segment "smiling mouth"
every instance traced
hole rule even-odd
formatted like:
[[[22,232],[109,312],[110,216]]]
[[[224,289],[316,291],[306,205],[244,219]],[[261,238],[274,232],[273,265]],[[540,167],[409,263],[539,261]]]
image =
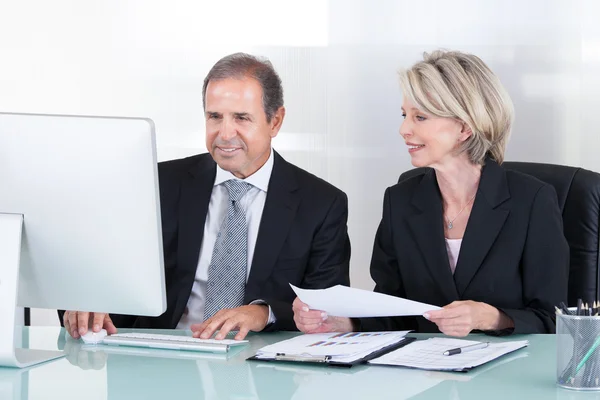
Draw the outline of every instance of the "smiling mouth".
[[[424,145],[408,145],[409,152],[411,151],[415,151],[420,149],[426,146]]]
[[[240,148],[230,148],[216,147],[220,150],[226,153],[232,153],[238,150],[240,150]]]

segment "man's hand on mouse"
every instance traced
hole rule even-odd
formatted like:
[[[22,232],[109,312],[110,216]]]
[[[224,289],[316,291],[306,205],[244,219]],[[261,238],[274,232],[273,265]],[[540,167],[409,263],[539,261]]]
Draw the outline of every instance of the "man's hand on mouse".
[[[70,311],[66,311],[63,316],[63,320],[65,328],[70,335],[76,340],[86,333],[87,333],[90,328],[93,332],[98,332],[102,329],[106,329],[108,334],[112,334],[117,333],[117,329],[110,318],[109,314],[101,313]]]

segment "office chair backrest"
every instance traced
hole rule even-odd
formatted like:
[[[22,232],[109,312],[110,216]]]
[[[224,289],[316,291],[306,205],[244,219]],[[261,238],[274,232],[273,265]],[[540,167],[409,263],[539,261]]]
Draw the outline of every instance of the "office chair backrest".
[[[568,306],[575,306],[579,297],[586,301],[592,301],[600,297],[600,174],[580,168],[559,165],[523,162],[504,162],[503,167],[508,170],[513,170],[533,176],[542,181],[554,186],[557,193],[558,203],[562,213],[563,220],[564,234],[570,246],[570,267],[568,287]],[[404,173],[399,177],[399,182],[426,172],[429,168],[415,168]]]

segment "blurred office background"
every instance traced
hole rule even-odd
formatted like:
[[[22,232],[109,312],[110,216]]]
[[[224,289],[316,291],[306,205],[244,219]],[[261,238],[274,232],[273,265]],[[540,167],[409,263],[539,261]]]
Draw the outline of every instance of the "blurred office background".
[[[374,234],[379,221],[384,190],[395,183],[400,174],[411,167],[408,154],[399,134],[401,97],[396,71],[419,60],[423,51],[443,48],[477,53],[498,74],[512,96],[516,110],[516,120],[506,159],[576,165],[600,172],[600,98],[600,3],[596,0],[328,0],[241,0],[237,1],[159,0],[106,0],[101,2],[74,0],[0,0],[0,110],[7,112],[46,113],[150,117],[156,123],[159,160],[166,160],[205,152],[201,91],[204,75],[220,57],[239,50],[271,58],[284,83],[287,117],[273,147],[287,159],[343,189],[349,195],[349,228],[352,245],[351,285],[370,290],[369,262]],[[53,310],[33,310],[31,323],[39,325],[59,323]]]

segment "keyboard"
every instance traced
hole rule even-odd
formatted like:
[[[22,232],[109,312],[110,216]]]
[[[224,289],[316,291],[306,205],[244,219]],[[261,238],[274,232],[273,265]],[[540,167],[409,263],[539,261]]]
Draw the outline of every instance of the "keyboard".
[[[181,350],[209,352],[225,353],[229,351],[230,347],[242,345],[249,342],[246,340],[231,340],[201,339],[188,336],[142,333],[137,333],[125,333],[109,335],[105,337],[102,343],[109,345],[124,346],[141,347],[161,349]]]

